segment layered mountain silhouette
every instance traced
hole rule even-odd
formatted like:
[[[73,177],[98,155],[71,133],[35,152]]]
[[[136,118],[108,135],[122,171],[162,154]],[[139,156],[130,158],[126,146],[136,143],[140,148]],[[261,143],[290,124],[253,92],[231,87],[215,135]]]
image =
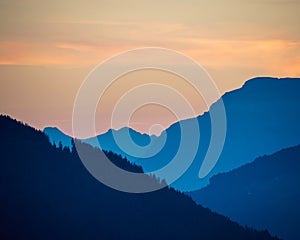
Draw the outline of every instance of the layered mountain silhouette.
[[[199,177],[199,171],[207,152],[210,143],[212,130],[210,113],[221,104],[220,100],[211,106],[210,111],[196,118],[199,124],[200,130],[200,144],[196,155],[191,166],[177,181],[170,185],[181,191],[190,191],[199,189],[206,186],[209,182],[209,178],[216,174],[232,170],[250,162],[254,159],[259,156],[277,151],[283,148],[295,145],[300,143],[300,110],[299,106],[300,98],[300,78],[283,78],[283,79],[264,77],[250,79],[239,89],[226,93],[221,97],[225,107],[227,122],[227,132],[224,147],[218,162],[209,175],[201,179]],[[195,131],[192,125],[195,119],[188,119],[176,123],[171,126],[159,137],[151,137],[137,133],[133,130],[129,129],[130,134],[133,140],[139,145],[145,144],[150,139],[153,143],[149,151],[156,150],[157,146],[162,142],[164,137],[166,137],[166,141],[162,149],[155,155],[147,157],[133,156],[119,147],[113,138],[113,130],[103,135],[98,136],[99,141],[102,149],[111,150],[128,158],[129,161],[143,167],[145,172],[151,172],[162,168],[172,161],[176,155],[180,145],[182,128],[187,129],[189,135],[191,140],[196,136]],[[195,145],[191,144],[182,155],[181,161],[189,161],[188,157]],[[116,131],[121,139],[126,139],[123,135],[124,131]],[[168,176],[158,173],[158,177],[166,179],[169,184]],[[96,147],[95,138],[89,142]],[[53,135],[46,132],[50,139],[54,139]]]
[[[130,155],[120,149],[120,148],[114,139],[114,136],[118,137],[122,137],[128,132],[137,145],[142,146],[146,146],[150,143],[151,139],[155,139],[158,138],[154,135],[150,136],[146,134],[142,134],[128,127],[125,127],[118,130],[111,129],[108,131],[95,137],[88,138],[80,140],[83,142],[89,144],[94,147],[98,147],[104,150],[111,151],[115,153],[121,154],[126,157]],[[63,147],[72,147],[72,140],[73,138],[68,135],[64,133],[56,127],[46,127],[43,131],[49,138],[50,142],[57,147],[61,143]]]
[[[0,140],[1,151],[0,170],[0,239],[7,239],[162,239],[241,239],[246,240],[273,239],[267,231],[259,232],[248,228],[242,227],[223,216],[213,213],[209,210],[197,205],[187,196],[168,188],[164,188],[155,192],[140,194],[123,193],[112,189],[105,186],[92,177],[84,167],[74,148],[71,150],[61,145],[57,148],[50,144],[45,134],[6,116],[0,116],[1,135]],[[105,152],[112,162],[122,168],[136,172],[142,172],[141,168],[131,164],[116,154]],[[86,144],[78,142],[93,156],[102,156],[103,152]],[[157,179],[144,175],[154,184],[162,184]]]
[[[48,127],[44,128],[43,132],[49,137],[49,141],[55,146],[59,146],[61,143],[62,147],[66,147],[71,149],[72,148],[72,144],[73,138],[66,134],[62,132],[62,131],[55,127]]]
[[[285,149],[268,156],[259,157],[253,162],[231,171],[227,173],[217,175],[212,177],[208,186],[198,191],[190,193],[196,202],[217,212],[227,216],[241,224],[261,229],[267,228],[271,233],[288,240],[300,239],[300,231],[299,227],[300,219],[300,145]]]

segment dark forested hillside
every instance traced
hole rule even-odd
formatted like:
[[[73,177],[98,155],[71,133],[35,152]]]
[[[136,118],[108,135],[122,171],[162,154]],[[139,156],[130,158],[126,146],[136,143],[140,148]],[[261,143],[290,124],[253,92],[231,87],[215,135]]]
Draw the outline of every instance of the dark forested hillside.
[[[244,228],[222,216],[195,204],[190,198],[171,189],[165,188],[156,192],[141,194],[132,194],[119,192],[103,185],[93,178],[83,166],[76,152],[65,149],[53,147],[43,133],[7,117],[1,115],[0,120],[1,143],[0,180],[0,239],[211,239],[238,239],[247,240],[272,239],[266,231],[260,232]],[[135,171],[140,171],[140,169],[126,162],[122,163],[120,157],[111,153],[106,153],[115,163],[119,162],[119,166]],[[94,149],[90,146],[91,151],[100,151]]]
[[[300,145],[285,149],[268,156],[264,156],[256,159],[255,161],[230,172],[218,175],[211,178],[211,183],[206,187],[191,194],[195,201],[211,209],[227,216],[240,223],[257,228],[266,228],[273,233],[287,240],[300,239],[300,227],[299,229],[300,217]]]

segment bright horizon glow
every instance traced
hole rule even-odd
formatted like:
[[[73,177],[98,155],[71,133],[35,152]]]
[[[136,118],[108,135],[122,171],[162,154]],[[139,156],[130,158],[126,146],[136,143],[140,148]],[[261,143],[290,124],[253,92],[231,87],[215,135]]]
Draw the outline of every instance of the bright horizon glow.
[[[56,126],[66,133],[71,134],[71,123],[73,104],[77,92],[85,77],[95,65],[119,52],[141,47],[163,47],[173,49],[191,57],[207,69],[222,93],[238,88],[247,80],[255,76],[300,77],[300,17],[299,12],[300,0],[272,0],[186,1],[147,2],[135,0],[119,2],[115,1],[73,1],[65,0],[43,1],[31,0],[25,1],[5,0],[0,3],[0,77],[1,81],[0,96],[0,113],[8,114],[39,129],[49,126]],[[199,99],[174,76],[152,72],[143,72],[124,77],[127,82],[120,85],[107,98],[107,106],[99,116],[98,133],[106,132],[110,126],[107,122],[101,123],[101,115],[110,111],[111,105],[122,89],[142,81],[166,81],[187,94],[198,115],[202,114],[209,107],[199,103]],[[165,129],[176,120],[168,110],[153,106],[139,110],[132,118],[130,126],[138,131],[148,133],[153,124],[161,124]]]

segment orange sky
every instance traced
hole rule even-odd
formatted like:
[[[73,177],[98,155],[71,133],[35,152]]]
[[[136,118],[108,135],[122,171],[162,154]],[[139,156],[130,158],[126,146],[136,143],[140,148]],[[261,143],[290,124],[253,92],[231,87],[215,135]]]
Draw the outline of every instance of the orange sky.
[[[222,93],[241,86],[243,82],[254,76],[300,77],[300,0],[266,0],[190,1],[170,1],[108,1],[94,0],[90,1],[62,0],[45,1],[31,0],[1,0],[0,5],[0,112],[9,114],[38,128],[50,125],[57,126],[69,133],[71,132],[71,120],[73,104],[78,88],[91,69],[97,64],[107,58],[122,51],[140,47],[156,46],[174,49],[193,58],[208,70]],[[141,131],[147,132],[152,124],[159,123],[166,127],[175,120],[173,115],[165,109],[154,106],[138,110],[132,118],[132,126]],[[183,89],[182,81],[170,74],[145,71],[128,75],[123,81],[133,84],[142,80],[149,81],[166,81],[173,84],[175,88]],[[110,126],[104,114],[112,109],[113,101],[122,87],[121,85],[114,89],[107,98],[107,104],[98,117],[100,123],[96,129],[100,132],[106,131]],[[198,98],[186,89],[185,92],[198,114],[207,109]]]

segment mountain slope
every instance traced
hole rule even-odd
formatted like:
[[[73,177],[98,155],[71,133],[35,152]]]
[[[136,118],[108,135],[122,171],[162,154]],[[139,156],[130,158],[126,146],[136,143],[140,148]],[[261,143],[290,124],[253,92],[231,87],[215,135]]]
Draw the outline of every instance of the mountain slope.
[[[285,79],[263,78],[256,78],[246,82],[242,88],[225,94],[222,98],[226,111],[227,129],[224,147],[219,159],[215,167],[207,177],[203,179],[198,179],[198,174],[209,145],[211,133],[211,126],[209,112],[203,115],[198,117],[200,129],[200,145],[197,154],[193,163],[189,169],[173,186],[182,190],[192,190],[199,189],[207,184],[210,177],[216,174],[229,171],[252,161],[257,157],[264,154],[269,154],[283,148],[295,145],[300,143],[300,110],[299,106],[300,98],[300,79]],[[180,126],[177,122],[167,130],[167,135],[172,139],[178,134]],[[171,154],[173,143],[170,146],[158,159]],[[218,102],[210,107],[210,111],[219,104]],[[182,122],[182,124],[189,124],[189,120]],[[193,137],[193,131],[189,135]]]
[[[111,129],[108,131],[95,137],[85,139],[81,139],[82,142],[89,144],[94,147],[99,147],[104,150],[112,151],[116,153],[121,154],[124,156],[130,156],[120,149],[114,139],[114,137],[120,137],[120,138],[124,137],[127,131],[128,131],[131,138],[134,139],[135,143],[141,145],[139,146],[144,146],[148,144],[153,139],[158,138],[155,136],[149,136],[146,134],[142,134],[130,128],[125,127],[118,130]],[[64,133],[56,127],[47,127],[42,131],[49,137],[50,143],[57,146],[61,143],[63,147],[72,147],[72,137]]]
[[[51,144],[57,146],[61,143],[63,147],[66,147],[71,148],[72,146],[72,137],[71,137],[64,133],[62,131],[55,127],[45,127],[43,131],[48,137]]]
[[[196,202],[245,225],[261,229],[267,228],[271,233],[279,236],[287,240],[300,239],[300,231],[299,227],[300,219],[300,145],[282,150],[271,155],[258,158],[253,162],[227,173],[222,174],[212,177],[208,186],[198,191],[190,193]]]
[[[54,148],[44,134],[7,117],[1,116],[0,121],[1,134],[0,143],[1,149],[0,172],[0,239],[142,239],[241,239],[246,240],[273,239],[266,231],[260,232],[241,227],[226,218],[195,204],[189,197],[167,188],[155,192],[144,194],[132,194],[119,192],[105,186],[94,179],[83,166],[75,151],[71,152],[67,149]],[[139,169],[123,161],[122,165],[134,171]],[[113,154],[108,154],[115,163],[123,160]],[[96,153],[100,151],[83,144],[90,151]],[[149,178],[149,182],[155,180]]]
[[[202,179],[198,177],[200,168],[207,152],[211,138],[211,123],[210,112],[204,114],[196,119],[198,121],[200,129],[200,144],[196,155],[192,164],[182,177],[170,185],[181,191],[190,191],[199,189],[205,186],[209,183],[209,178],[216,174],[229,171],[250,162],[257,157],[264,154],[269,154],[283,148],[295,145],[300,143],[300,110],[299,106],[300,98],[300,78],[286,78],[282,79],[262,77],[248,80],[242,88],[226,93],[222,98],[226,110],[227,130],[224,147],[220,157],[214,168],[209,175]],[[164,147],[154,156],[146,157],[132,156],[119,148],[118,144],[116,144],[110,131],[104,136],[98,136],[100,143],[105,145],[102,149],[111,150],[128,158],[128,160],[142,166],[145,172],[150,172],[160,169],[173,160],[177,153],[181,139],[181,128],[188,129],[187,135],[192,139],[195,137],[195,130],[192,126],[192,119],[187,119],[176,123],[171,126],[159,137],[151,137],[154,148],[161,142],[163,137],[167,136]],[[146,144],[150,137],[136,133],[131,135],[134,141],[141,145]],[[187,158],[194,147],[191,143],[184,151],[180,160],[183,162],[188,160]],[[163,174],[157,173],[158,177],[166,179],[168,183],[169,177]],[[210,111],[220,105],[220,100],[211,106]],[[122,140],[125,131],[117,131]],[[95,146],[95,139],[89,142]]]

